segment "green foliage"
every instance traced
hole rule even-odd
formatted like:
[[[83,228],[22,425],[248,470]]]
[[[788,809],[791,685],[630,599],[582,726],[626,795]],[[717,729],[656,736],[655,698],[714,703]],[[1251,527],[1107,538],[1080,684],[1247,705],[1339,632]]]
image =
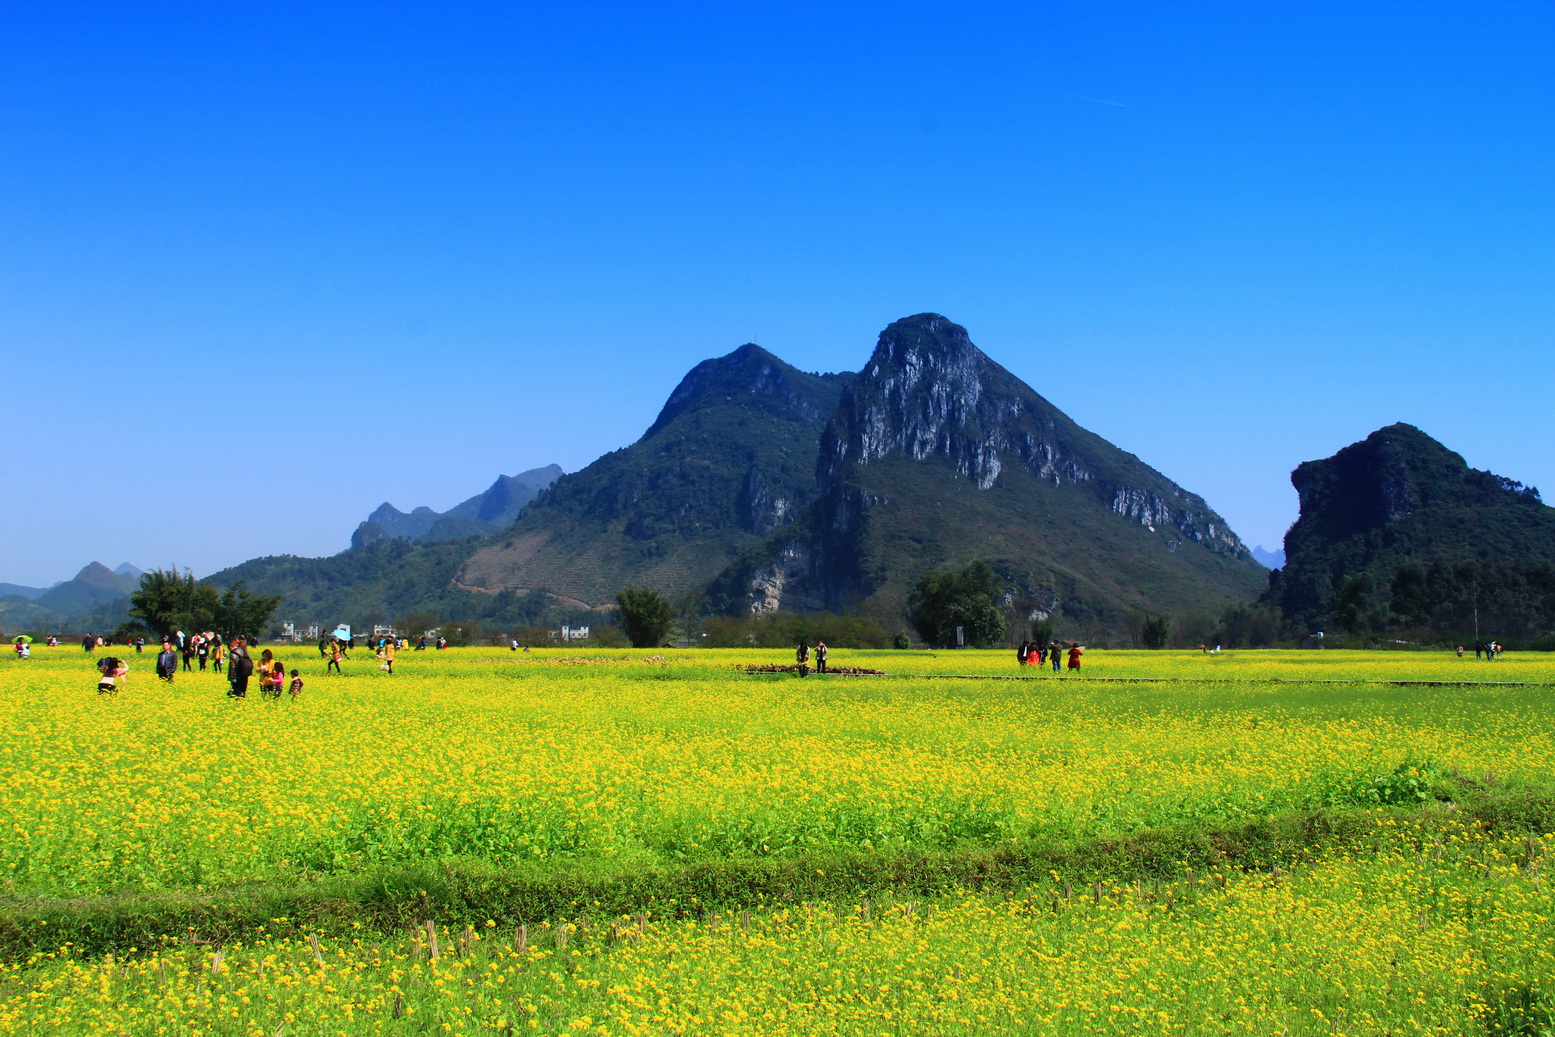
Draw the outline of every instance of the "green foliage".
[[[790,647],[803,640],[810,644],[823,641],[833,648],[884,649],[892,645],[891,635],[872,618],[857,615],[840,616],[827,612],[804,614],[781,611],[769,615],[713,618],[704,622],[700,628],[706,636],[699,640],[708,647]]]
[[[190,632],[216,629],[217,613],[221,606],[220,595],[214,586],[197,582],[190,571],[180,573],[175,567],[168,570],[155,569],[142,574],[139,588],[131,593],[129,615],[140,621],[153,636],[168,637],[178,630]]]
[[[1144,623],[1142,637],[1143,644],[1147,649],[1158,650],[1166,648],[1170,637],[1170,618],[1164,615],[1158,616],[1146,616]]]
[[[474,621],[458,621],[441,624],[441,633],[451,646],[463,647],[477,642],[481,635],[480,625]]]
[[[1035,619],[1030,624],[1031,641],[1036,644],[1043,645],[1049,644],[1056,638],[1056,626],[1051,618]]]
[[[1277,645],[1284,631],[1283,617],[1279,609],[1268,606],[1238,604],[1227,607],[1222,613],[1219,625],[1212,637],[1214,643],[1227,648],[1271,648]]]
[[[1343,576],[1333,594],[1331,605],[1333,621],[1341,628],[1353,634],[1363,633],[1374,629],[1380,624],[1381,612],[1375,597],[1375,582],[1368,572],[1355,576]]]
[[[261,635],[268,631],[282,596],[256,594],[247,590],[241,580],[221,592],[209,581],[196,582],[191,572],[179,573],[176,568],[168,570],[153,570],[142,575],[140,588],[132,593],[129,614],[154,635],[166,637],[181,629],[188,633],[211,630],[229,638],[240,634]]]
[[[1555,622],[1555,560],[1522,558],[1487,560],[1438,556],[1425,563],[1415,557],[1401,561],[1389,582],[1390,609],[1401,621],[1416,627],[1428,627],[1439,635],[1456,634],[1464,640],[1472,633],[1476,615],[1483,630],[1494,630],[1499,638],[1547,632]]]
[[[214,620],[214,630],[228,638],[241,635],[259,636],[267,632],[282,598],[282,595],[264,595],[250,592],[241,580],[231,586],[221,595]]]
[[[1543,505],[1535,489],[1490,473],[1469,468],[1462,458],[1410,425],[1393,425],[1341,450],[1331,458],[1302,464],[1291,476],[1301,496],[1301,516],[1286,537],[1287,564],[1272,575],[1263,602],[1279,606],[1295,626],[1319,630],[1332,624],[1359,635],[1385,628],[1390,618],[1403,625],[1467,632],[1476,606],[1505,634],[1533,630],[1555,618],[1555,510]]]
[[[676,621],[676,612],[672,602],[664,595],[652,589],[630,586],[620,591],[616,597],[622,628],[635,648],[656,647],[664,643]]]
[[[957,626],[962,628],[966,644],[977,647],[988,647],[1002,637],[1005,628],[1003,616],[995,603],[1003,589],[997,576],[985,562],[976,561],[958,573],[936,570],[927,571],[918,579],[910,601],[910,618],[920,637],[932,647],[943,648],[956,647]]]
[[[896,650],[907,650],[911,648],[911,641],[908,635],[902,632],[899,632],[892,637],[892,648]]]

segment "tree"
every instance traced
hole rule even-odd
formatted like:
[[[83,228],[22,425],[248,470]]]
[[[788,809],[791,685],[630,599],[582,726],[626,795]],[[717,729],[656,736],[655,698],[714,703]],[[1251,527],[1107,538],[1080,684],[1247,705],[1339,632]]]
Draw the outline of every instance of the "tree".
[[[1031,638],[1032,643],[1043,645],[1050,644],[1055,638],[1055,624],[1049,616],[1039,619],[1033,619],[1030,624]]]
[[[1170,621],[1167,615],[1153,616],[1146,615],[1142,630],[1142,642],[1147,649],[1156,650],[1164,649],[1167,645],[1170,635]]]
[[[229,639],[238,635],[257,636],[270,627],[274,614],[282,599],[281,595],[261,595],[250,592],[244,586],[244,581],[238,580],[220,597],[212,625],[216,632]]]
[[[220,605],[218,594],[212,585],[196,582],[190,571],[179,572],[174,566],[168,570],[153,570],[142,574],[139,588],[131,593],[129,615],[141,621],[153,635],[167,637],[180,630],[191,632],[213,628]]]
[[[962,628],[966,643],[978,647],[988,647],[997,642],[1004,632],[1004,617],[995,602],[1002,590],[998,577],[986,563],[977,560],[957,574],[946,571],[931,570],[921,575],[910,598],[909,617],[922,639],[932,647],[941,648],[955,647],[957,627]]]
[[[623,629],[634,647],[643,648],[661,646],[676,620],[676,610],[673,603],[661,593],[648,588],[630,587],[620,591],[616,597]]]
[[[457,621],[441,624],[441,632],[451,646],[458,647],[464,647],[476,642],[481,634],[479,624],[473,621]]]
[[[1378,617],[1379,610],[1374,598],[1375,582],[1369,573],[1363,573],[1357,576],[1343,576],[1332,597],[1332,618],[1337,625],[1351,634],[1360,634],[1371,630]]]

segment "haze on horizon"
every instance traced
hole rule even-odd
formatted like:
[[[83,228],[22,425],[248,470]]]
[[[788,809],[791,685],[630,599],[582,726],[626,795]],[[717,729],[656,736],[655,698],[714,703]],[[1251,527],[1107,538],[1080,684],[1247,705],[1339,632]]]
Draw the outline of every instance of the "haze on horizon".
[[[0,91],[26,102],[0,107],[0,347],[9,378],[0,427],[13,449],[11,491],[0,498],[1,581],[47,587],[93,561],[213,571],[260,554],[332,555],[379,502],[446,509],[506,475],[556,462],[570,472],[638,438],[689,368],[752,340],[805,371],[857,370],[891,320],[933,310],[966,327],[980,348],[1079,422],[1205,498],[1248,544],[1276,549],[1296,510],[1288,472],[1398,420],[1414,424],[1478,467],[1555,491],[1554,416],[1541,397],[1555,369],[1555,80],[1547,65],[1555,6],[1518,3],[1136,5],[1131,3],[660,5],[66,3],[0,6]]]

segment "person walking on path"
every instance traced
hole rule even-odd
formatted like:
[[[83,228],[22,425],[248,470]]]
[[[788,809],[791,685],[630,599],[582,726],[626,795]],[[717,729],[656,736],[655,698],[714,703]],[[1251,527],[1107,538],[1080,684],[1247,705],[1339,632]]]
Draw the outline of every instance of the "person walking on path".
[[[815,651],[815,655],[817,667],[817,672],[823,674],[827,672],[828,649],[824,641],[818,641]]]
[[[343,656],[343,647],[337,639],[331,639],[328,648],[326,671],[326,675],[332,670],[338,675],[342,673],[340,663]]]

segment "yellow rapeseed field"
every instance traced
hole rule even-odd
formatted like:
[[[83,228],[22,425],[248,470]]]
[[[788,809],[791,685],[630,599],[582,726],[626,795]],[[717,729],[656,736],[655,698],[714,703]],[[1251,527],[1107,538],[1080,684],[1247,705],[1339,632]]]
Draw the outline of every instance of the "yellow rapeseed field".
[[[1416,771],[1549,773],[1555,757],[1547,688],[1394,687],[1241,681],[1128,684],[1049,676],[999,681],[741,674],[737,665],[778,659],[777,653],[513,653],[474,649],[402,654],[392,677],[359,651],[342,677],[325,676],[318,654],[305,646],[288,654],[308,679],[300,701],[230,701],[220,675],[190,673],[164,686],[137,657],[123,693],[100,698],[88,656],[65,647],[6,662],[0,718],[12,735],[0,748],[5,783],[0,792],[0,888],[14,894],[70,895],[201,887],[295,875],[362,871],[397,862],[471,858],[547,868],[572,860],[677,861],[825,848],[956,847],[1042,836],[1082,839],[1189,821],[1254,817],[1289,808],[1363,803],[1398,796]],[[1202,672],[1198,654],[1096,653],[1089,674],[1150,670],[1165,677]],[[1413,656],[1367,657],[1332,666],[1321,662],[1293,661],[1292,672],[1398,674]],[[939,653],[940,672],[995,667],[1005,653]],[[1555,674],[1543,660],[1462,666],[1470,672]],[[870,656],[900,672],[926,667],[926,652]],[[1216,658],[1265,673],[1279,660],[1268,652],[1248,662]]]
[[[461,649],[400,654],[392,677],[359,651],[336,678],[307,645],[281,652],[308,682],[300,699],[229,701],[219,675],[191,673],[161,684],[140,655],[121,694],[99,697],[91,656],[65,647],[1,661],[0,915],[23,906],[87,904],[145,892],[197,898],[222,889],[472,862],[534,877],[589,867],[669,869],[730,860],[824,860],[827,852],[967,851],[1039,841],[1060,845],[1316,810],[1375,810],[1373,834],[1328,848],[1286,874],[1228,869],[1131,885],[1061,874],[1017,892],[779,904],[704,914],[686,904],[611,919],[582,908],[565,918],[493,919],[482,927],[299,935],[307,920],[276,919],[271,934],[220,945],[171,939],[108,954],[61,945],[0,972],[0,1032],[231,1035],[414,1033],[772,1034],[1107,1033],[1535,1033],[1555,1027],[1551,893],[1543,872],[1546,832],[1476,827],[1429,799],[1444,783],[1493,789],[1547,781],[1555,761],[1554,665],[1539,657],[1482,662],[1441,653],[1088,653],[1080,676],[1016,669],[1012,652],[833,652],[833,665],[884,670],[885,676],[798,676],[741,669],[792,661],[785,652]]]
[[[1379,821],[1376,849],[1362,860],[1342,853],[1289,876],[1204,874],[1164,886],[1065,888],[1056,881],[1012,898],[967,893],[932,902],[817,904],[673,923],[642,916],[514,929],[495,926],[335,941],[274,939],[220,948],[168,945],[145,953],[84,959],[64,950],[0,972],[0,1029],[17,1034],[185,1034],[189,1035],[368,1034],[831,1035],[925,1034],[1433,1034],[1540,1033],[1555,971],[1555,907],[1540,867],[1544,845],[1463,829],[1432,840]]]

